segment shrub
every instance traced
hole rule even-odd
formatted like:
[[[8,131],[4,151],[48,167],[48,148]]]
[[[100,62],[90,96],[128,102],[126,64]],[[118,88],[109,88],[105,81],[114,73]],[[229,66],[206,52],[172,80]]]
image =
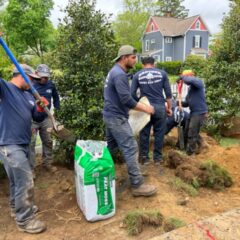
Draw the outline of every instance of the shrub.
[[[179,75],[182,64],[182,62],[180,61],[172,61],[170,62],[157,62],[156,66],[158,67],[156,68],[162,69],[168,73],[169,74],[175,75]]]
[[[197,77],[202,77],[204,72],[207,65],[207,60],[200,56],[192,55],[188,55],[181,68],[181,72],[182,71],[185,69],[189,69],[193,70]]]
[[[82,139],[103,139],[104,129],[102,118],[103,98],[103,83],[108,71],[112,65],[112,60],[115,57],[117,50],[112,29],[107,17],[99,11],[95,10],[96,1],[78,0],[72,0],[65,10],[66,14],[64,21],[59,28],[58,50],[57,48],[58,57],[57,61],[58,65],[57,67],[60,73],[59,77],[56,81],[57,88],[62,98],[61,103],[61,110],[56,114],[66,127],[71,129],[75,132],[76,136]]]

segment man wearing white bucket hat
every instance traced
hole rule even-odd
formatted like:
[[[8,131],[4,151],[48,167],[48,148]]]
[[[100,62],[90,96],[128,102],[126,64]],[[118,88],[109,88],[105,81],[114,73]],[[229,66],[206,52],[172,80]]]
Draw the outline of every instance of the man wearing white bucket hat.
[[[148,165],[150,160],[149,157],[149,147],[150,133],[152,126],[154,133],[154,144],[153,159],[155,164],[160,166],[160,164],[163,160],[162,150],[165,130],[166,122],[166,109],[169,116],[172,116],[171,103],[172,93],[167,75],[165,71],[158,69],[154,67],[154,57],[144,57],[142,59],[143,69],[136,73],[133,78],[131,88],[131,93],[135,100],[138,100],[137,93],[137,89],[140,88],[140,97],[146,96],[149,100],[150,104],[154,106],[155,112],[151,117],[150,122],[144,127],[140,133],[140,159],[144,165]],[[165,93],[167,104],[167,108],[165,108],[165,98],[163,92]]]
[[[145,184],[142,174],[141,174],[138,162],[138,148],[136,140],[128,121],[128,115],[129,109],[133,109],[151,114],[154,114],[154,108],[138,102],[133,99],[131,95],[127,72],[136,64],[136,50],[131,46],[125,45],[119,48],[117,57],[114,60],[115,64],[109,72],[104,84],[104,101],[103,118],[106,128],[106,138],[108,143],[108,147],[112,155],[119,148],[122,152],[127,165],[130,182],[132,189],[132,194],[135,196],[150,196],[157,192],[156,186]]]

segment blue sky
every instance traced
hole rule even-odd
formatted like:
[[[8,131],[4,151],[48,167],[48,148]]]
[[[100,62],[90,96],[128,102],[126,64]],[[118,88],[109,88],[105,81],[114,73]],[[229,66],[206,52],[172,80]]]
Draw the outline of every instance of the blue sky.
[[[200,14],[209,29],[212,35],[220,31],[220,25],[222,21],[224,14],[227,14],[229,10],[229,0],[185,0],[183,4],[189,11],[189,16]],[[108,14],[112,13],[114,17],[122,10],[123,6],[123,0],[97,0],[97,8]],[[63,13],[60,12],[60,8],[64,8],[67,4],[69,0],[54,0],[55,4],[51,19],[56,27],[58,23],[58,18],[63,18]]]

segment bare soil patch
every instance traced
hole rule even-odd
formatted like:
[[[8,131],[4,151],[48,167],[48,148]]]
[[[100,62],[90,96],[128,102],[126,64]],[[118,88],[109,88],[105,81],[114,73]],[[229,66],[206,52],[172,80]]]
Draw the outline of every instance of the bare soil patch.
[[[232,186],[222,191],[200,188],[198,196],[194,197],[190,197],[186,193],[175,190],[168,182],[175,177],[175,170],[170,168],[164,167],[164,174],[160,175],[158,171],[153,164],[149,166],[150,175],[146,177],[146,182],[157,185],[158,189],[157,195],[149,198],[136,198],[132,197],[129,187],[124,185],[126,176],[126,169],[125,165],[116,164],[116,170],[118,179],[117,183],[122,189],[117,195],[116,208],[117,212],[115,216],[110,219],[93,223],[87,222],[78,207],[76,202],[74,182],[74,172],[58,165],[58,171],[53,174],[46,172],[40,167],[37,170],[37,177],[35,183],[36,204],[40,207],[40,211],[37,216],[48,224],[48,231],[38,235],[32,235],[19,232],[16,227],[14,219],[10,218],[8,200],[8,179],[0,180],[0,240],[50,240],[79,240],[116,239],[120,240],[131,239],[149,239],[152,237],[161,235],[163,233],[162,229],[152,226],[146,226],[138,236],[134,237],[128,235],[126,230],[123,226],[122,222],[127,213],[134,210],[147,211],[157,210],[166,218],[174,217],[183,221],[187,224],[208,217],[236,208],[240,208],[240,145],[226,148],[219,146],[215,140],[203,134],[205,140],[210,148],[196,156],[195,161],[213,160],[230,172],[234,182]],[[165,157],[172,148],[169,145],[164,148]],[[183,202],[187,198],[183,205],[178,202]]]

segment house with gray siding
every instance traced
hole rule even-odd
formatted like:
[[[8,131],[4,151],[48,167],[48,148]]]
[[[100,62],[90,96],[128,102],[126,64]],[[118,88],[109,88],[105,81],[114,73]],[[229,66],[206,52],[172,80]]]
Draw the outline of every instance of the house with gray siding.
[[[210,32],[200,16],[201,15],[197,15],[185,19],[181,19],[170,17],[161,17],[155,16],[150,18],[148,22],[142,38],[142,55],[145,56],[145,55],[152,56],[159,62],[172,61],[184,61],[187,56],[191,54],[201,56],[207,59],[209,48],[208,50]]]

